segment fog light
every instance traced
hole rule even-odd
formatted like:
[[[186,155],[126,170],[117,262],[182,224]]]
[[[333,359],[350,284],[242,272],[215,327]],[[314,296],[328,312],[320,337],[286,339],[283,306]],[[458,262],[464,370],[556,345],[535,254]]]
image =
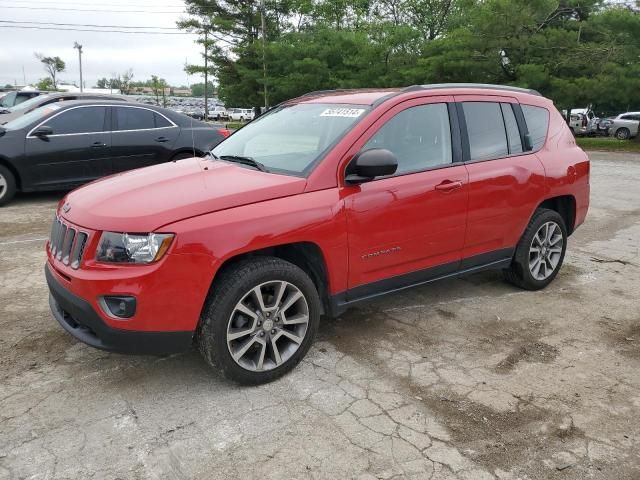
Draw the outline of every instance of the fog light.
[[[119,318],[132,318],[136,311],[136,301],[135,297],[127,296],[105,296],[100,299],[101,306],[108,315]]]

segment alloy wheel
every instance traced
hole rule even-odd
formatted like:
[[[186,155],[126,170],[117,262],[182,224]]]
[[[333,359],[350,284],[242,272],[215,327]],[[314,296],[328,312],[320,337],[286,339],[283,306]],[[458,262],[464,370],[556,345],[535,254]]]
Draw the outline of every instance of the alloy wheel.
[[[1,174],[0,175],[0,200],[5,195],[8,189],[8,183],[5,177]]]
[[[243,368],[252,371],[263,371],[277,368],[291,358],[300,347],[304,340],[309,326],[309,307],[306,298],[299,288],[289,282],[277,280],[263,283],[249,290],[236,305],[228,321],[226,338],[228,349],[234,361]]]
[[[564,242],[562,230],[557,223],[551,221],[543,224],[538,230],[534,236],[529,251],[529,268],[532,275],[535,279],[541,281],[546,279],[555,271],[559,264],[562,257]]]

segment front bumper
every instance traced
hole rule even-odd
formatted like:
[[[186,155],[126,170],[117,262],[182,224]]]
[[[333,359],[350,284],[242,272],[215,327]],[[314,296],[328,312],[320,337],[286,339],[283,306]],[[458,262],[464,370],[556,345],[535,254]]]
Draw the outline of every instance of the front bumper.
[[[45,274],[50,292],[49,301],[52,312],[55,318],[66,331],[80,341],[98,349],[122,353],[143,354],[153,354],[157,355],[183,352],[192,349],[194,331],[177,331],[159,332],[116,329],[107,325],[95,311],[89,303],[72,293],[59,282],[51,272],[49,265],[45,265]]]

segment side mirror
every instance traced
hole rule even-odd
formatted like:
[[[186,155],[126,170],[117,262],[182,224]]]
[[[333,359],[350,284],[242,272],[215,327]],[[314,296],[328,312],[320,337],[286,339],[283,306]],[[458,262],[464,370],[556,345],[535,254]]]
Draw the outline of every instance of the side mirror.
[[[371,150],[362,151],[356,154],[351,161],[347,169],[346,182],[352,184],[362,183],[373,180],[376,177],[391,175],[396,172],[398,165],[397,157],[390,151],[385,149],[369,149]]]
[[[53,134],[53,130],[50,126],[43,125],[39,127],[33,132],[32,131],[32,135],[41,138],[45,138]]]

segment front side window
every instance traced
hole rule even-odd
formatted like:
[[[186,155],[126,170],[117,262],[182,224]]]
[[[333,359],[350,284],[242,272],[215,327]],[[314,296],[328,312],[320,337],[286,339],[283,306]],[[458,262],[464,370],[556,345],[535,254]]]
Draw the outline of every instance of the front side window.
[[[115,107],[116,119],[116,130],[120,131],[125,130],[132,130],[151,129],[155,128],[154,112],[150,110],[132,107]]]
[[[343,104],[330,104],[303,103],[281,106],[270,111],[237,131],[213,149],[211,154],[224,160],[224,156],[236,156],[248,157],[263,164],[267,170],[279,173],[299,175],[306,175],[327,150],[343,137],[369,110],[370,106]]]
[[[381,148],[391,151],[398,158],[398,166],[395,176],[452,163],[451,138],[448,109],[446,104],[439,103],[412,107],[399,113],[392,118],[373,135],[365,145],[362,150]]]
[[[106,107],[83,107],[81,108],[73,108],[63,112],[45,123],[48,126],[52,128],[54,135],[102,132],[104,129],[106,111]]]
[[[477,161],[495,159],[504,157],[509,155],[505,126],[501,110],[500,104],[491,102],[463,102],[463,106],[470,146],[470,161]]]
[[[549,122],[549,113],[547,109],[540,107],[525,105],[521,105],[522,110],[524,115],[530,137],[532,143],[533,151],[539,150],[544,145],[546,138]]]

